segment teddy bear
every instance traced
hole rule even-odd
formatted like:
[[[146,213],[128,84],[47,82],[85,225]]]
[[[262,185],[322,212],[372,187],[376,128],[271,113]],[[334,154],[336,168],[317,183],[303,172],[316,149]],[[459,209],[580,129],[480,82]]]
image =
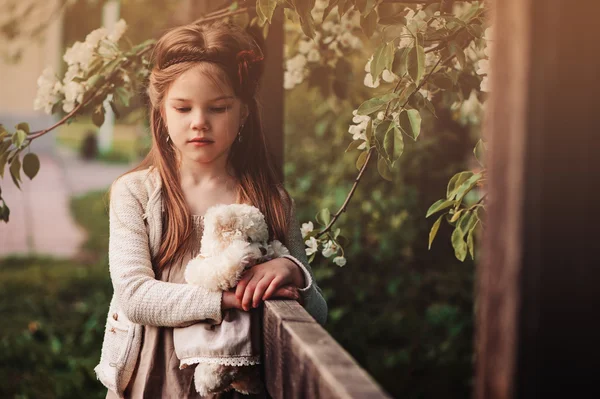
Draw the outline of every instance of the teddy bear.
[[[203,220],[204,227],[199,254],[187,264],[184,274],[187,283],[196,285],[212,291],[226,291],[235,287],[246,269],[274,258],[289,254],[288,250],[280,241],[274,240],[268,243],[268,229],[264,216],[257,207],[246,204],[215,205],[207,210]],[[240,353],[234,353],[229,356],[206,356],[202,350],[196,351],[203,356],[191,356],[189,349],[178,354],[181,369],[195,364],[194,381],[197,392],[202,395],[212,394],[234,389],[243,394],[259,394],[263,389],[258,367],[260,357],[255,349],[240,349]],[[229,347],[242,348],[250,348],[250,329],[243,326],[251,324],[248,312],[232,309],[219,326],[211,326],[209,331],[203,330],[200,334],[210,334],[212,329],[220,328],[231,331],[238,331],[227,336],[227,331],[218,331],[222,336],[221,341],[231,341]],[[212,342],[212,337],[201,338],[197,345],[202,346],[202,342]],[[182,345],[175,342],[176,352]],[[192,335],[188,342],[198,336]]]

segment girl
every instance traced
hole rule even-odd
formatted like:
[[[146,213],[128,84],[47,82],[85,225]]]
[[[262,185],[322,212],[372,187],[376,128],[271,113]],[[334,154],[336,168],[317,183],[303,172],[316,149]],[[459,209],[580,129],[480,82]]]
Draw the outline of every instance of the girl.
[[[95,369],[98,378],[109,389],[107,397],[198,398],[194,389],[192,368],[180,370],[173,346],[173,327],[184,327],[200,322],[221,323],[224,309],[239,309],[247,312],[268,298],[298,299],[319,323],[325,323],[327,307],[308,264],[292,200],[278,182],[268,155],[255,96],[262,67],[261,51],[249,34],[234,25],[221,23],[210,25],[192,24],[175,28],[164,35],[156,44],[148,92],[150,100],[150,118],[153,143],[150,152],[140,166],[115,181],[111,189],[109,257],[110,271],[114,292],[110,305],[100,363]],[[202,229],[202,214],[214,204],[248,203],[260,209],[269,225],[270,240],[279,239],[290,251],[291,255],[257,265],[246,271],[234,292],[213,293],[196,286],[185,284],[183,272],[188,260],[198,252]],[[236,397],[236,393],[227,393],[218,397]]]

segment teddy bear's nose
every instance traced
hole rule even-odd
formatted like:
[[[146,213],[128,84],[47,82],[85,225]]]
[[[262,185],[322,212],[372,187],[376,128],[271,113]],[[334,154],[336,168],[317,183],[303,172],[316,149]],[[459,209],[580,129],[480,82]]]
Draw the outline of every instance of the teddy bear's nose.
[[[261,253],[263,256],[267,254],[267,252],[266,248],[262,247],[260,247]]]

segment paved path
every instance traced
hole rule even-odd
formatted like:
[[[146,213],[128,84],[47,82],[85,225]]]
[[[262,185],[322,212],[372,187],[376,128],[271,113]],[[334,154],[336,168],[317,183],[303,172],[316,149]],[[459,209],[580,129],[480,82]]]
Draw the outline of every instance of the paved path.
[[[17,189],[8,173],[0,183],[2,193],[11,211],[9,224],[0,222],[0,256],[33,254],[60,257],[71,257],[77,254],[79,247],[85,240],[85,232],[74,221],[70,213],[70,198],[93,190],[106,189],[116,177],[130,169],[129,165],[108,165],[103,163],[81,161],[73,154],[63,150],[54,155],[39,154],[41,166],[38,174],[31,182],[26,176],[21,186],[22,190]]]

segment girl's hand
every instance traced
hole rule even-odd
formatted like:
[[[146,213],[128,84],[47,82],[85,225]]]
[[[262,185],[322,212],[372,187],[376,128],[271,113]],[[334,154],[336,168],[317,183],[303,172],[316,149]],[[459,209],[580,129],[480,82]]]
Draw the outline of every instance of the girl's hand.
[[[304,275],[298,266],[290,260],[285,258],[277,258],[261,264],[258,264],[245,271],[241,279],[238,283],[235,293],[236,298],[240,301],[243,309],[247,311],[252,307],[257,307],[261,300],[265,300],[275,296],[279,297],[288,298],[288,296],[282,295],[275,295],[281,293],[277,290],[285,286],[292,286],[295,290],[297,295],[297,289],[304,286]]]
[[[242,302],[236,297],[235,292],[231,291],[224,291],[222,299],[222,310],[235,309],[241,310],[245,310],[242,306]],[[301,300],[297,288],[288,285],[279,288],[274,292],[272,297],[288,299],[297,300]]]

